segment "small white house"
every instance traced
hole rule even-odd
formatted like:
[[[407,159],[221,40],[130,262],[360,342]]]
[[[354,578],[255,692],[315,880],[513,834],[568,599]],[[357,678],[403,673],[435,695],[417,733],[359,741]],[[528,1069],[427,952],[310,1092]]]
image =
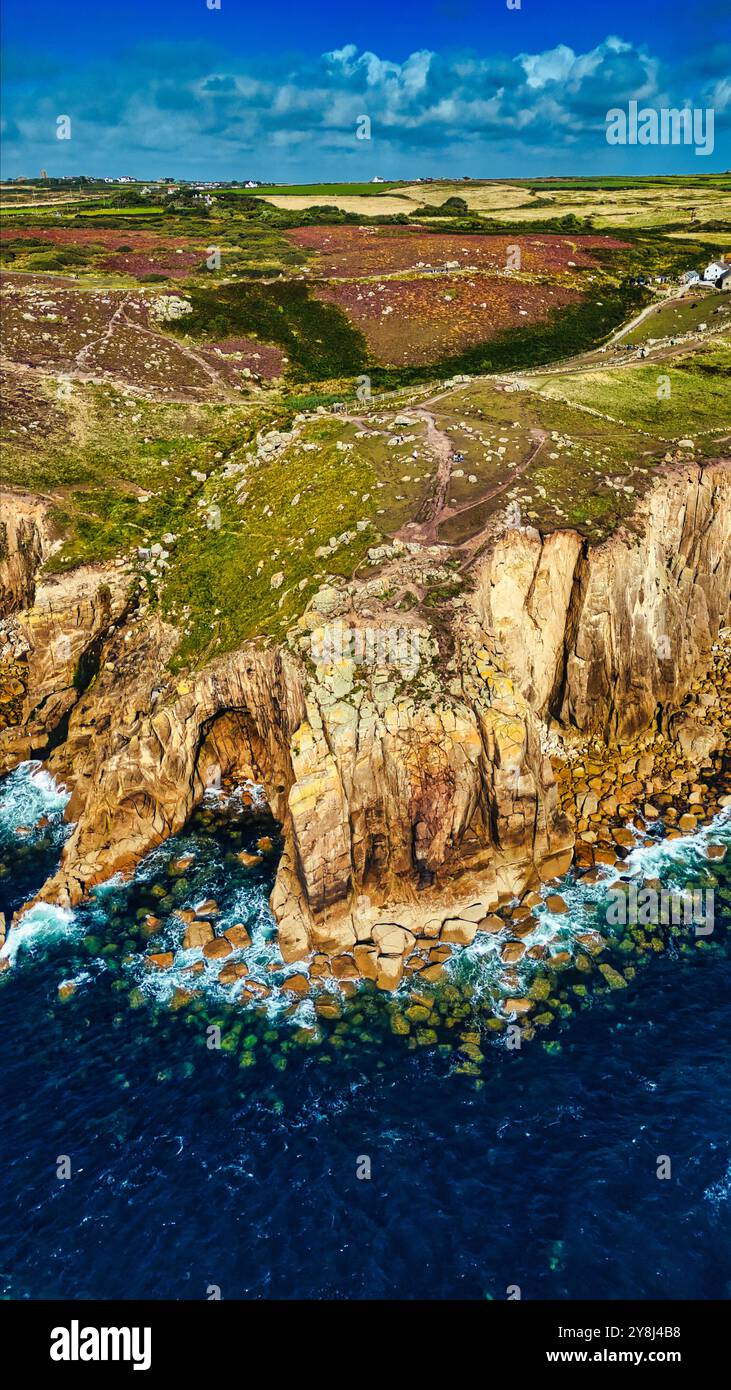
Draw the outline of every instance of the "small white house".
[[[731,266],[723,262],[712,262],[706,267],[703,276],[704,281],[715,284],[719,279],[731,270]]]
[[[682,275],[681,279],[683,283],[688,284],[700,283],[700,276],[697,270],[689,270]]]

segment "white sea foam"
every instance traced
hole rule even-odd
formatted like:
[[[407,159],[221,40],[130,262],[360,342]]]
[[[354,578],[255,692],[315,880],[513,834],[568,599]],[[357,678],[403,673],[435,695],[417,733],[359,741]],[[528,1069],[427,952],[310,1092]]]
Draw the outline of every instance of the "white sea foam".
[[[726,1171],[723,1177],[704,1190],[704,1199],[710,1202],[713,1206],[717,1208],[731,1199],[731,1161],[729,1161]]]
[[[73,911],[52,904],[37,903],[27,911],[8,933],[6,940],[0,952],[0,957],[9,958],[12,964],[26,953],[32,955],[35,950],[51,941],[81,933],[83,929],[78,922]]]
[[[708,859],[705,851],[710,843],[731,844],[731,808],[719,813],[711,822],[673,840],[644,838],[620,866],[597,865],[597,878],[593,883],[567,873],[558,885],[543,886],[541,903],[534,910],[536,925],[530,933],[520,938],[527,949],[538,944],[576,952],[576,935],[593,927],[588,907],[600,910],[607,897],[607,888],[619,878],[659,878],[665,887],[679,890],[686,887],[690,878],[702,879],[714,871],[714,861]],[[500,953],[510,932],[507,921],[505,931],[496,934],[478,933],[473,944],[454,954],[445,967],[447,974],[458,980],[469,981],[479,993],[499,990],[506,968]],[[520,980],[526,980],[545,968],[540,960],[524,958],[516,967]],[[550,912],[545,900],[554,894],[562,896],[568,909],[566,913]],[[604,920],[596,924],[606,936],[610,929]],[[628,828],[638,835],[639,831],[630,823]]]
[[[31,826],[44,815],[51,816],[61,813],[69,800],[70,794],[66,787],[57,783],[38,761],[27,761],[21,764],[4,778],[0,784],[0,833],[13,834],[21,825]]]
[[[261,885],[242,885],[231,901],[216,919],[216,934],[220,936],[230,927],[238,923],[245,925],[251,937],[251,946],[235,950],[224,958],[207,958],[200,948],[182,949],[183,923],[173,915],[165,932],[155,938],[158,951],[171,950],[176,954],[172,969],[159,972],[146,970],[140,957],[129,966],[144,994],[166,1003],[178,988],[193,989],[224,1000],[232,1000],[251,981],[267,986],[272,994],[252,1001],[274,1018],[293,1005],[294,997],[276,986],[272,980],[273,966],[283,977],[299,972],[300,966],[283,964],[279,949],[273,917]],[[218,978],[223,966],[239,962],[245,963],[249,973],[238,985],[221,985]],[[290,1017],[297,1022],[312,1021],[315,1013],[310,1002],[304,999]],[[196,974],[190,973],[189,966],[202,963],[204,969]]]

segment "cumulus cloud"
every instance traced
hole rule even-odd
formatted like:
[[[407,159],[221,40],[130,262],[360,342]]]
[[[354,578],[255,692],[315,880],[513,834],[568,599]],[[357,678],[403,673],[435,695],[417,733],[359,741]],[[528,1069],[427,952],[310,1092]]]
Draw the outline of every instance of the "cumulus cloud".
[[[719,114],[731,106],[728,77],[709,63],[695,85],[686,70],[675,73],[650,52],[612,34],[584,54],[563,43],[543,52],[507,56],[416,50],[400,61],[346,44],[315,59],[283,56],[255,62],[188,44],[145,45],[111,62],[56,76],[41,56],[32,64],[16,60],[7,84],[6,117],[14,136],[7,163],[53,166],[59,171],[170,173],[192,176],[317,177],[331,170],[335,177],[458,172],[484,173],[574,172],[577,154],[591,171],[612,157],[604,140],[605,112],[634,98],[644,103],[676,105],[711,94]],[[62,151],[55,139],[55,118],[61,111],[72,116],[73,138]],[[372,141],[356,140],[356,123],[362,114],[370,117]],[[232,151],[240,151],[245,171],[232,162]],[[462,168],[468,155],[474,167]]]

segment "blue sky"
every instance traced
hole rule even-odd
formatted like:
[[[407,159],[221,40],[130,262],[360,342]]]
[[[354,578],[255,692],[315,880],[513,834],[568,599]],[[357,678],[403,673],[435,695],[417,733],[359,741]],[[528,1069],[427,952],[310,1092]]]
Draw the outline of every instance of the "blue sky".
[[[502,177],[581,174],[708,173],[731,167],[731,19],[728,0],[713,0],[696,10],[675,0],[649,7],[634,0],[519,0],[436,0],[372,0],[351,6],[326,0],[314,6],[287,0],[256,6],[245,0],[177,0],[127,0],[120,6],[83,0],[3,0],[3,175],[134,174],[141,177],[250,178],[288,182],[428,176]],[[606,112],[635,98],[642,106],[714,108],[716,145],[711,156],[698,156],[692,146],[608,146]],[[71,139],[57,139],[57,118],[70,117]],[[365,115],[370,121],[370,139],[357,139]]]

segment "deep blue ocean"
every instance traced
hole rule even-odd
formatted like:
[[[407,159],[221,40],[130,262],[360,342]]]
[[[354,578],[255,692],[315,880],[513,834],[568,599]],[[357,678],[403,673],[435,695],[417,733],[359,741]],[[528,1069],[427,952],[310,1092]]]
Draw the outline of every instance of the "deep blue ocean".
[[[729,921],[729,857],[709,875],[698,836],[646,851],[663,882],[716,882],[716,928],[699,950],[665,952],[639,970],[627,989],[597,997],[551,1032],[515,1051],[488,1041],[479,1075],[462,1073],[444,1049],[412,1046],[350,1000],[350,1017],[316,1036],[311,1008],[282,993],[267,898],[276,866],[276,830],[263,807],[243,816],[233,839],[200,821],[145,860],[132,884],[107,887],[74,914],[37,908],[11,937],[14,966],[0,977],[0,1295],[9,1298],[207,1298],[217,1289],[223,1298],[503,1298],[517,1284],[524,1298],[731,1298],[731,1070],[728,1063],[731,963],[723,920]],[[145,914],[199,901],[213,894],[227,920],[249,924],[251,973],[276,986],[265,1007],[232,1009],[209,975],[196,977],[196,1007],[169,1007],[184,976],[153,975],[141,966]],[[65,834],[63,795],[37,767],[26,765],[0,783],[0,905],[6,912],[28,900],[56,865]],[[254,870],[241,867],[234,851],[254,847],[261,834],[272,834],[275,848]],[[170,879],[169,861],[188,852],[195,855],[191,871]],[[458,968],[478,985],[484,964],[479,952]],[[669,1180],[656,1176],[662,1154],[672,1162]],[[729,817],[712,836],[731,844]],[[209,1027],[220,1027],[222,1048],[209,1047]],[[71,1177],[56,1175],[65,1155]],[[582,908],[567,887],[572,914]]]

